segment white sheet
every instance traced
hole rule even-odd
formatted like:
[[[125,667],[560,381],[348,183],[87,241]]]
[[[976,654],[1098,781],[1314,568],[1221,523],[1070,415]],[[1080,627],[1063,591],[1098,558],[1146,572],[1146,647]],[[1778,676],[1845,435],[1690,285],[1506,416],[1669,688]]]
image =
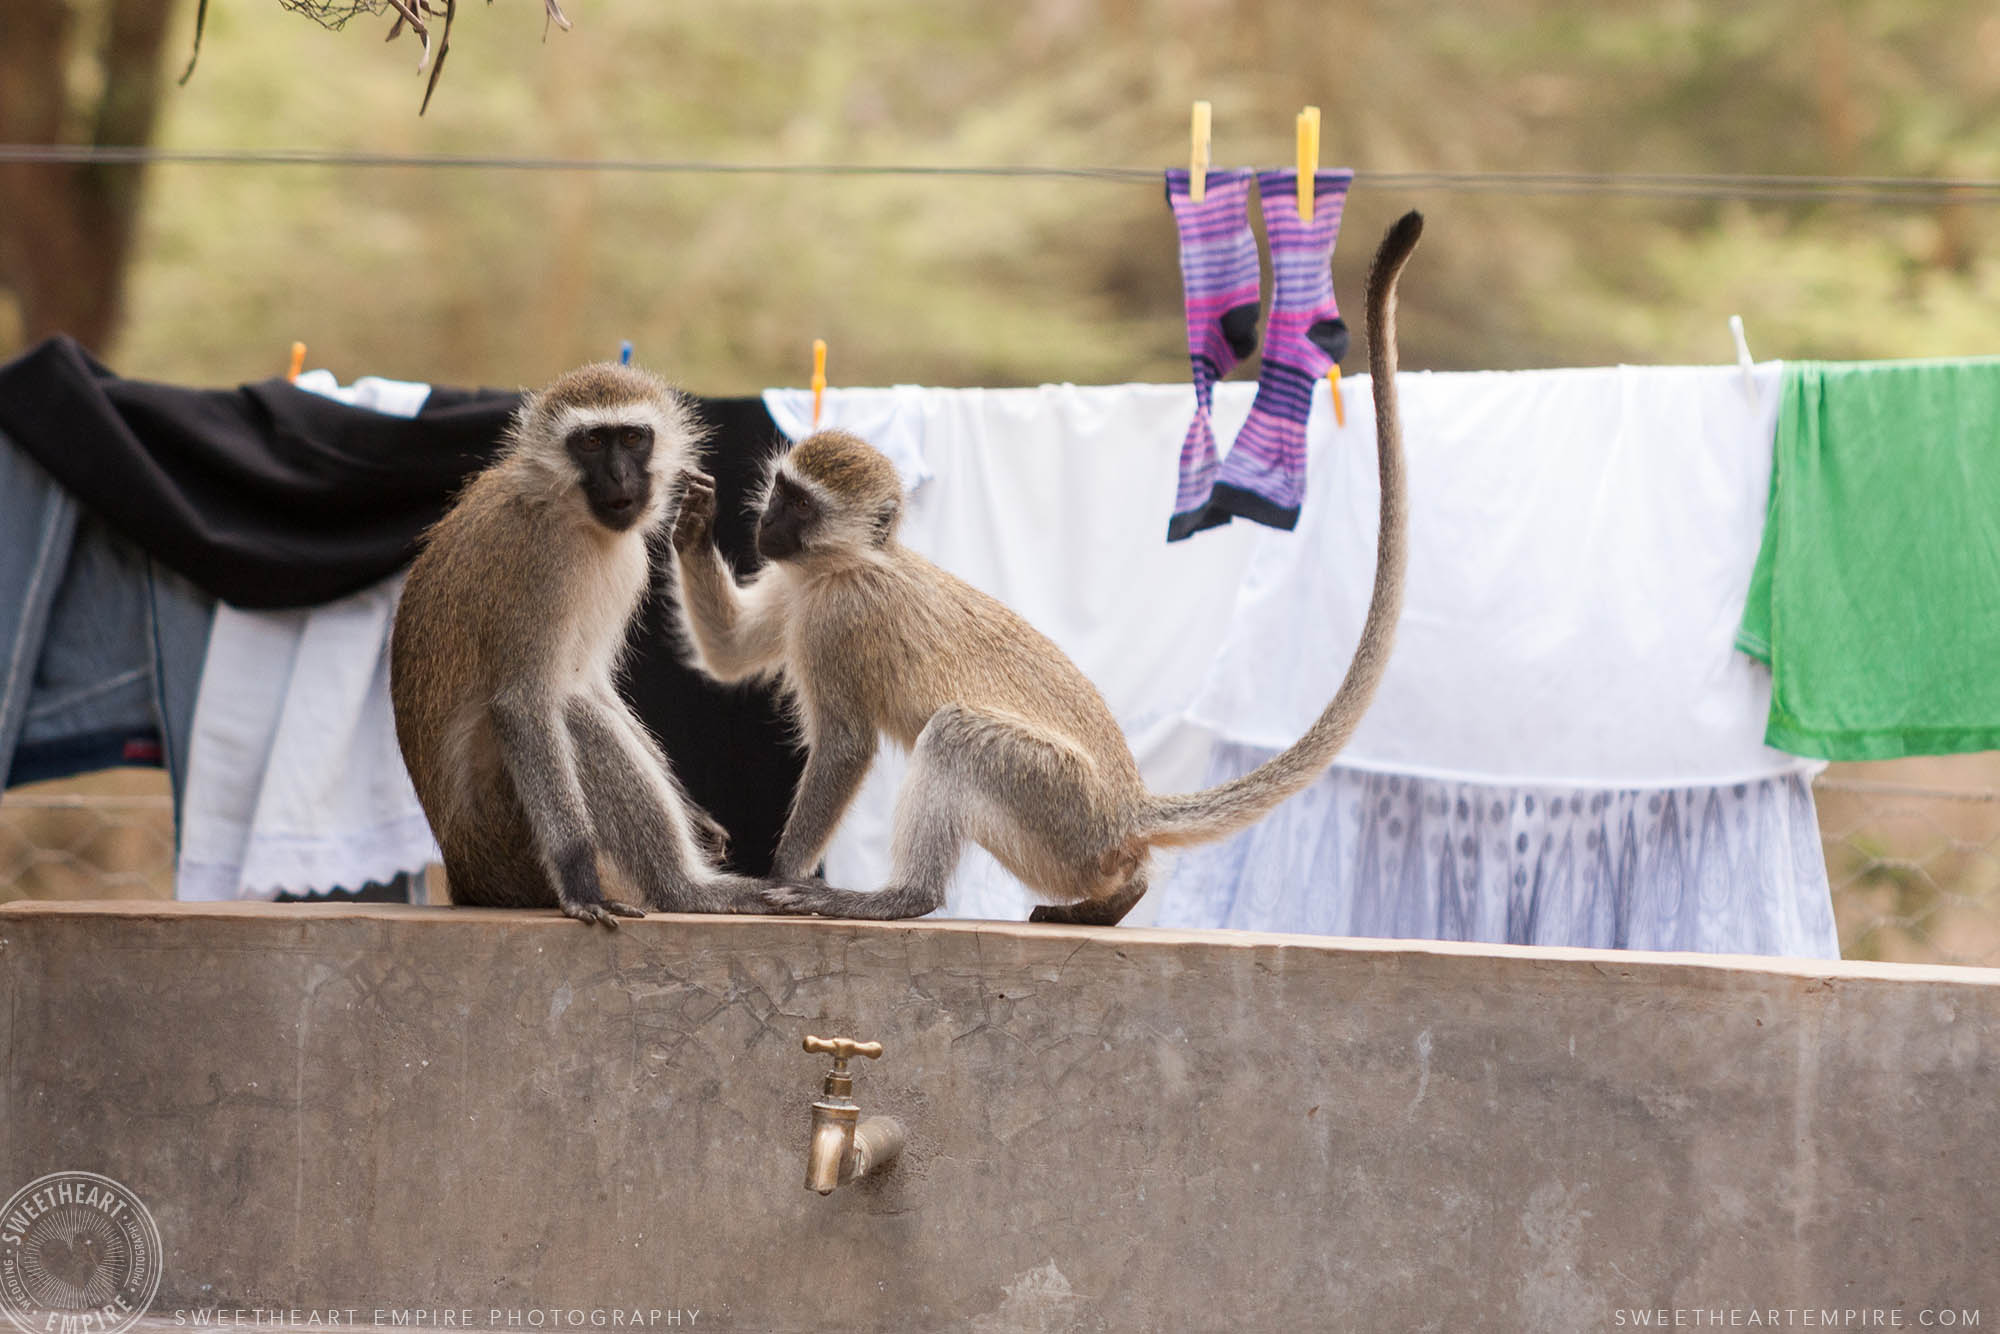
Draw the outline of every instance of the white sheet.
[[[818,428],[846,430],[868,441],[889,458],[898,469],[906,491],[915,491],[932,477],[923,449],[923,399],[930,391],[918,386],[903,385],[890,388],[829,388],[823,392]],[[794,443],[814,430],[811,390],[777,388],[764,390],[763,403],[781,432]]]

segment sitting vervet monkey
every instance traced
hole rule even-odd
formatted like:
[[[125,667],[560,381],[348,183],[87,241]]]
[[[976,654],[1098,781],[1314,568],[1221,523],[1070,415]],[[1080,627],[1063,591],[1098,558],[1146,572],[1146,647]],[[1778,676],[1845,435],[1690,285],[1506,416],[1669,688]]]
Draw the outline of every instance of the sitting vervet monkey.
[[[441,847],[453,901],[495,907],[558,907],[570,917],[611,926],[645,911],[768,911],[753,892],[761,882],[717,871],[724,831],[686,797],[652,738],[617,693],[613,675],[650,576],[647,540],[668,515],[671,480],[694,459],[700,431],[685,401],[655,376],[628,366],[601,363],[571,371],[521,405],[500,458],[473,480],[429,534],[407,577],[392,637],[391,686],[398,740],[418,796]],[[607,859],[633,888],[644,907],[604,896],[599,857]]]
[[[1421,216],[1412,211],[1388,231],[1370,269],[1366,307],[1381,486],[1378,562],[1373,593],[1356,654],[1335,696],[1301,741],[1247,775],[1201,793],[1161,796],[1148,793],[1126,742],[1098,691],[1057,647],[1011,610],[897,542],[904,492],[893,464],[857,437],[837,431],[815,433],[781,456],[772,472],[756,537],[766,565],[739,587],[711,543],[714,495],[705,478],[691,479],[674,531],[683,610],[696,663],[719,681],[775,676],[788,693],[810,750],[774,864],[767,902],[784,911],[884,920],[922,915],[939,908],[966,839],[977,842],[1031,889],[1056,903],[1035,908],[1031,921],[1116,924],[1146,891],[1150,847],[1207,843],[1243,829],[1313,781],[1331,762],[1357,726],[1386,666],[1401,605],[1407,511],[1396,390],[1395,301],[1397,280],[1421,233]],[[892,884],[876,893],[855,892],[806,881],[871,764],[880,732],[911,750],[913,760],[895,812]]]

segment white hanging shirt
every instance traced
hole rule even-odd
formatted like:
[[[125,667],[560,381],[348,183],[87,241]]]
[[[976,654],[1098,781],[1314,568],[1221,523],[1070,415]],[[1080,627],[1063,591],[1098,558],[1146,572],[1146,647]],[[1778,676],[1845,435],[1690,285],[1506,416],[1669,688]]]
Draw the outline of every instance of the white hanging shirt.
[[[402,571],[357,593],[311,608],[251,612],[218,603],[195,707],[176,882],[176,896],[184,900],[268,899],[281,891],[300,893],[381,883],[441,859],[397,747],[388,685],[390,633],[405,577]],[[414,417],[428,398],[429,385],[367,377],[343,388],[324,370],[299,375],[298,387],[392,415]]]
[[[1408,465],[1410,543],[1405,604],[1386,678],[1341,764],[1456,781],[1625,788],[1734,783],[1815,766],[1761,744],[1769,703],[1769,673],[1733,648],[1768,497],[1780,364],[1756,367],[1754,401],[1739,367],[1636,367],[1520,372],[1406,373],[1398,377]],[[1347,426],[1316,407],[1310,422],[1308,498],[1296,533],[1260,530],[1226,636],[1187,715],[1231,741],[1273,750],[1289,745],[1313,722],[1345,673],[1371,593],[1379,495],[1369,379],[1343,379]]]

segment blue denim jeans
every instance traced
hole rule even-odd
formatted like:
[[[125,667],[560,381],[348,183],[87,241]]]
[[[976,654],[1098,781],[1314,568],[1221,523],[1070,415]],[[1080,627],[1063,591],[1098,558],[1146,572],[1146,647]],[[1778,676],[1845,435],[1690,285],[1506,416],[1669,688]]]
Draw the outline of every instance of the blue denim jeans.
[[[184,787],[191,725],[214,607],[212,598],[83,511],[70,494],[0,432],[0,770],[8,786],[130,763],[162,765],[169,774],[177,807]]]

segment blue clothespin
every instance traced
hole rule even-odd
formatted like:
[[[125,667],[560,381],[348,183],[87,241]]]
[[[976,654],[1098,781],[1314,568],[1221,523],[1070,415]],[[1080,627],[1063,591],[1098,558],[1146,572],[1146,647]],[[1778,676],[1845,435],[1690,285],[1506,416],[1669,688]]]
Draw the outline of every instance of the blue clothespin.
[[[627,365],[631,363],[634,350],[634,346],[631,340],[621,340],[619,360],[621,365]]]

